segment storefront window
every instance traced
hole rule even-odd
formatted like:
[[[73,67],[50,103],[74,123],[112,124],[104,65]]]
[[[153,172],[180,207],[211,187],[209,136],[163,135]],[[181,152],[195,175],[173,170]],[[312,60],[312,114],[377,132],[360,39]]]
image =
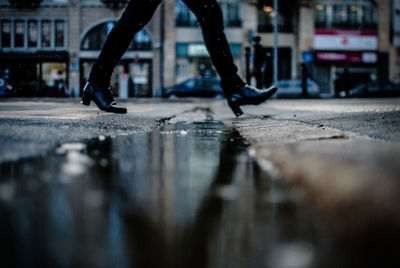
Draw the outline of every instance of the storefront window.
[[[216,72],[209,57],[193,56],[187,57],[177,57],[176,64],[176,77],[175,82],[180,83],[190,78],[201,77],[216,77],[217,73]]]
[[[139,61],[137,62],[133,62],[129,64],[129,76],[130,80],[129,87],[130,92],[129,96],[142,97],[150,97],[151,95],[150,88],[151,84],[149,78],[151,76],[149,76],[151,68],[151,63],[149,62],[143,61]]]
[[[42,73],[44,96],[68,96],[69,94],[67,90],[66,83],[66,79],[67,75],[66,70],[67,66],[66,63],[46,62],[42,64]]]
[[[42,21],[41,29],[42,31],[42,47],[45,48],[51,47],[51,22],[49,21]]]
[[[375,2],[371,0],[317,0],[315,6],[315,24],[317,29],[327,29],[331,28],[340,29],[369,30],[377,30],[377,10]]]
[[[64,47],[65,25],[64,21],[56,21],[55,24],[55,47]]]
[[[28,21],[28,47],[37,47],[38,43],[38,22],[36,21]]]
[[[150,97],[152,93],[151,90],[152,87],[151,82],[151,60],[121,60],[114,69],[111,77],[110,84],[114,95],[117,96],[119,93],[119,89],[123,86],[119,83],[122,81],[121,77],[127,76],[128,80],[128,97]],[[84,85],[91,70],[94,62],[94,60],[84,60],[81,65],[82,77],[82,84]]]
[[[24,41],[25,25],[24,21],[15,21],[14,28],[15,33],[14,34],[14,47],[18,48],[23,47],[24,47]]]
[[[216,77],[217,73],[213,65],[206,48],[203,43],[176,43],[176,77],[175,82],[179,83],[189,78],[198,77]],[[236,65],[240,67],[240,63],[242,48],[241,44],[230,44],[230,49]]]
[[[7,20],[1,22],[1,47],[6,48],[11,46],[11,22]]]

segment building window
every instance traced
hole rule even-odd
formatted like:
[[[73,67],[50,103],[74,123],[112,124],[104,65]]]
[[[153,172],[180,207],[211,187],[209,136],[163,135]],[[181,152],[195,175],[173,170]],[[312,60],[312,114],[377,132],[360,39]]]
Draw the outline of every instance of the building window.
[[[341,5],[333,5],[333,9],[332,26],[335,28],[342,28],[346,27],[347,21],[347,11],[345,6]]]
[[[33,0],[29,1],[13,0],[8,0],[9,4],[18,8],[23,8],[38,7],[42,1],[43,0]]]
[[[223,14],[224,26],[227,27],[241,27],[240,4],[240,0],[217,0],[221,8]],[[190,10],[183,2],[182,0],[177,0],[175,6],[176,22],[176,26],[181,27],[191,27],[199,25],[196,16]]]
[[[323,4],[317,4],[315,10],[315,23],[317,28],[325,28],[327,25],[327,6]]]
[[[142,30],[135,34],[133,41],[132,41],[127,50],[150,50],[152,49],[151,42],[151,38],[149,34],[146,31]]]
[[[7,20],[1,22],[1,47],[6,48],[11,47],[11,21]]]
[[[60,47],[64,47],[65,39],[64,41],[65,33],[65,25],[64,21],[55,21],[55,47],[60,48]]]
[[[371,6],[365,6],[363,7],[362,8],[362,24],[365,25],[366,28],[372,29],[376,29],[377,27],[377,11],[375,7]]]
[[[116,23],[113,21],[108,22],[102,23],[92,28],[85,36],[81,44],[81,49],[88,51],[96,51],[101,49],[108,35]],[[135,36],[128,48],[128,50],[152,50],[152,45],[151,36],[144,30],[140,30]]]
[[[371,0],[317,0],[315,6],[315,24],[317,29],[332,29],[330,28],[339,29],[362,30],[377,30],[377,10],[375,2]]]
[[[260,1],[258,12],[258,32],[273,32],[273,24],[275,12],[273,8],[273,1],[269,0],[264,1]],[[293,7],[289,5],[284,1],[280,1],[278,9],[278,31],[280,32],[289,33],[293,32]]]
[[[1,37],[1,47],[4,48],[23,49],[30,48],[64,48],[66,45],[66,39],[65,39],[67,27],[66,21],[62,20],[56,20],[54,21],[50,20],[30,19],[26,20],[20,19],[14,19],[12,20],[2,20],[0,25]]]
[[[42,21],[41,28],[41,45],[43,48],[47,48],[51,47],[51,21]]]
[[[176,3],[175,7],[176,21],[176,26],[187,27],[197,26],[198,24],[197,18],[183,2],[182,0],[178,0]]]
[[[241,25],[240,12],[240,2],[235,0],[220,0],[218,1],[221,7],[223,13],[224,25],[224,26],[229,27],[240,27]]]
[[[351,6],[347,6],[347,19],[349,26],[350,24],[352,28],[357,28],[359,26],[358,23],[358,6],[353,5]]]
[[[25,29],[25,25],[24,21],[23,21],[18,20],[14,22],[14,47],[19,48],[24,47],[24,41]]]
[[[38,46],[38,21],[30,20],[32,21],[28,21],[28,47],[30,48],[34,48]]]

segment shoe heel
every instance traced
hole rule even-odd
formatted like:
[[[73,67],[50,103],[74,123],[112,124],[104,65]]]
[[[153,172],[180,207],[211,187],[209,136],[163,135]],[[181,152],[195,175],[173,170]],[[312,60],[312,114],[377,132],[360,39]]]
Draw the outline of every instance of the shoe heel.
[[[90,91],[88,90],[84,90],[83,93],[81,100],[81,103],[84,105],[88,105],[86,106],[90,105],[92,97],[91,95],[92,95]]]
[[[243,111],[241,109],[239,105],[232,102],[228,102],[229,107],[231,108],[236,117],[238,117],[242,115],[243,115]]]

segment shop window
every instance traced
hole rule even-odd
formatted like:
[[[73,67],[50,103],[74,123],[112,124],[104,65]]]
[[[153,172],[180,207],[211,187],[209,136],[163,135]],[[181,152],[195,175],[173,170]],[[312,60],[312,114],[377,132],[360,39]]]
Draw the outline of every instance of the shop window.
[[[43,86],[42,91],[43,96],[50,96],[59,97],[57,96],[65,97],[69,95],[66,85],[67,73],[67,63],[46,62],[41,65],[42,71]]]
[[[24,47],[24,39],[25,29],[25,25],[24,21],[23,21],[18,20],[14,22],[14,47],[19,48]]]
[[[42,33],[41,36],[42,40],[41,41],[41,45],[43,48],[47,48],[51,47],[51,21],[42,21],[41,28]]]
[[[64,38],[65,34],[65,25],[64,21],[55,21],[54,28],[55,26],[55,47],[64,47],[65,42]]]
[[[37,47],[38,43],[38,22],[36,21],[30,20],[32,21],[28,21],[28,47],[32,48]]]
[[[224,24],[225,27],[241,27],[240,4],[240,0],[217,0],[220,6],[223,14]],[[190,10],[183,2],[182,0],[177,0],[175,6],[176,22],[176,26],[183,27],[191,27],[199,25],[196,17]]]
[[[328,0],[317,0],[315,6],[315,24],[317,29],[328,29],[332,28],[339,29],[364,30],[377,30],[377,10],[375,2],[371,0],[338,0],[334,1]]]
[[[274,18],[275,12],[273,8],[273,1],[269,0],[264,1],[260,1],[258,12],[258,32],[272,32],[273,28]],[[293,31],[293,7],[289,5],[284,1],[280,1],[278,8],[278,31],[288,33]]]
[[[1,47],[6,48],[10,47],[11,45],[11,21],[7,20],[5,20],[1,22]]]
[[[114,26],[115,22],[111,21],[104,23],[100,24],[94,27],[87,33],[83,39],[81,46],[81,50],[92,51],[101,50],[102,47],[107,37],[107,36]],[[140,30],[135,36],[128,48],[128,50],[142,50],[144,51],[152,49],[151,36],[144,30]]]

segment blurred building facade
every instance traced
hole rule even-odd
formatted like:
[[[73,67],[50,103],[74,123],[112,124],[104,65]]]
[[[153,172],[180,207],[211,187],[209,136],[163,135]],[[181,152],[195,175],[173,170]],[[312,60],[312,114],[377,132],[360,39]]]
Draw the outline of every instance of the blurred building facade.
[[[344,74],[351,77],[352,84],[368,80],[390,80],[399,82],[400,46],[399,12],[400,4],[398,0],[300,0],[287,2],[280,0],[278,16],[279,40],[279,79],[293,79],[299,77],[301,72],[300,64],[304,63],[312,77],[321,87],[322,93],[333,94],[342,84]],[[29,91],[33,94],[60,95],[63,88],[69,88],[69,95],[79,96],[83,85],[107,35],[120,15],[126,0],[54,0],[34,1],[0,0],[0,71],[7,69],[10,81]],[[180,0],[164,0],[148,25],[136,35],[127,52],[114,71],[111,83],[121,97],[159,97],[163,89],[191,77],[216,75],[203,42],[201,31],[195,17]],[[245,77],[244,47],[252,45],[253,36],[261,36],[261,45],[267,50],[265,76],[272,76],[273,20],[275,13],[271,0],[218,0],[223,10],[226,34],[241,75]]]
[[[111,1],[73,0],[45,0],[35,5],[23,0],[19,5],[2,0],[0,13],[1,23],[1,47],[0,60],[2,69],[8,68],[11,82],[18,83],[21,88],[26,87],[25,95],[59,95],[57,81],[68,86],[69,94],[73,96],[79,96],[91,66],[97,57],[107,35],[122,12],[123,1]],[[117,89],[123,85],[123,89],[129,88],[129,96],[151,96],[152,78],[159,69],[152,67],[153,62],[159,59],[160,29],[158,22],[160,16],[156,14],[152,22],[136,35],[128,50],[114,72],[112,79],[112,85]],[[135,79],[136,85],[131,84]]]
[[[321,88],[322,93],[333,95],[340,90],[348,89],[360,83],[373,80],[383,81],[390,81],[400,82],[400,48],[398,39],[400,31],[395,27],[400,28],[399,13],[399,1],[393,0],[305,0],[292,3],[289,7],[286,1],[280,1],[278,22],[279,26],[279,79],[286,78],[290,72],[292,78],[301,76],[301,66],[303,62],[308,72]],[[273,44],[272,25],[273,10],[271,0],[264,0],[258,10],[258,23],[257,30],[262,38],[262,45],[272,49]],[[399,23],[395,23],[396,19]]]

